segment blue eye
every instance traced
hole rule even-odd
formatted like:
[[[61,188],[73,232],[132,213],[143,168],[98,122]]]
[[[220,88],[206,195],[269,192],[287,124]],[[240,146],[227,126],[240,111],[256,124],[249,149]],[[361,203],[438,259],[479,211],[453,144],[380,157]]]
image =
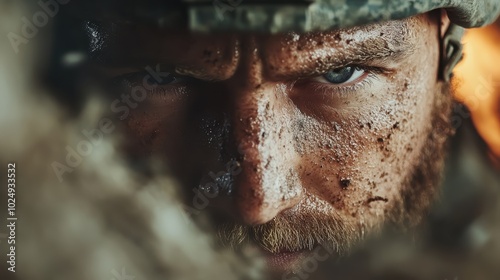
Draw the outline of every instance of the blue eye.
[[[341,84],[348,83],[354,81],[360,77],[366,72],[362,69],[358,67],[352,66],[347,66],[345,67],[336,69],[328,71],[328,72],[323,75],[323,78],[330,83],[335,84]]]

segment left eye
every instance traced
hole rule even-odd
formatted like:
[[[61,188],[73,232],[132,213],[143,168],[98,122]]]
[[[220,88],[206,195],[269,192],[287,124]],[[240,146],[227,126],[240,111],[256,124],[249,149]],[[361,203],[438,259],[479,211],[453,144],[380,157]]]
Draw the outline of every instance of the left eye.
[[[356,80],[366,73],[364,72],[367,72],[359,67],[353,66],[347,66],[345,67],[332,70],[329,71],[322,76],[324,79],[330,83],[335,84],[343,84],[352,82]]]

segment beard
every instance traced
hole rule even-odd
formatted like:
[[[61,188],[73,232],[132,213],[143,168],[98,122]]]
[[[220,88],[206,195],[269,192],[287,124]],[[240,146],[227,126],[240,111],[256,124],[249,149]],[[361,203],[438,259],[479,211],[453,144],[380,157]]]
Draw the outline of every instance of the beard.
[[[400,187],[400,196],[389,205],[384,218],[385,224],[372,228],[372,232],[364,233],[365,229],[349,221],[336,211],[332,211],[327,213],[308,211],[301,212],[297,211],[292,214],[282,213],[266,224],[254,226],[243,225],[232,222],[224,223],[218,227],[217,233],[222,245],[237,248],[245,244],[254,244],[271,253],[287,252],[310,251],[319,246],[339,256],[348,254],[355,245],[365,238],[368,234],[377,232],[384,226],[404,231],[414,228],[421,224],[423,219],[438,196],[438,191],[442,178],[447,147],[447,141],[454,132],[450,118],[453,101],[449,84],[441,84],[436,94],[430,123],[426,139],[421,149],[419,158],[408,173]]]

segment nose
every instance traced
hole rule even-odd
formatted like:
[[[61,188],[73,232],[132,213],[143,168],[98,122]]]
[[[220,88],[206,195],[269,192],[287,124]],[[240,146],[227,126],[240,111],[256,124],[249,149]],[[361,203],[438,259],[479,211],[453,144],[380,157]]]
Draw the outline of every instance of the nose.
[[[232,118],[233,135],[242,159],[241,163],[242,172],[235,178],[234,197],[234,206],[243,222],[250,225],[254,225],[266,223],[285,210],[293,207],[298,204],[304,192],[296,168],[299,158],[294,148],[294,116],[297,110],[286,94],[285,87],[275,82],[265,83],[257,77],[257,73],[250,73],[245,79],[245,83],[235,83],[231,90],[233,111]]]

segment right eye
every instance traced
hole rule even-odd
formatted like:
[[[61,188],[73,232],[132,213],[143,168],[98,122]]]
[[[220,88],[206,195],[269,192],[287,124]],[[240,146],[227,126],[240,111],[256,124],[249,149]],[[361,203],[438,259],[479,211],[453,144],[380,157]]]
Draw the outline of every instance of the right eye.
[[[366,71],[365,70],[355,66],[347,66],[342,68],[331,70],[324,74],[323,78],[330,83],[338,85],[346,84],[355,81],[359,78],[364,75]]]
[[[148,93],[149,97],[165,97],[182,96],[186,94],[193,84],[194,86],[195,79],[190,77],[180,75],[166,72],[151,73],[147,71],[141,71],[118,75],[120,76],[111,77],[108,83],[108,89],[115,95],[120,96],[123,94],[129,94],[135,90],[140,90]]]

